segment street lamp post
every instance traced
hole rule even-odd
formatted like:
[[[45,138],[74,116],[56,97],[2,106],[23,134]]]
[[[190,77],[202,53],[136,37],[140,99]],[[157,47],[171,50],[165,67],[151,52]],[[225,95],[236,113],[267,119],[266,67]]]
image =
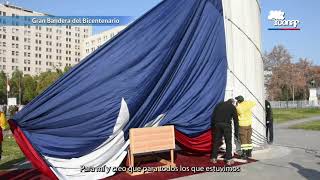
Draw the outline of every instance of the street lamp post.
[[[21,93],[21,77],[19,74],[19,105],[21,105],[21,96],[22,98]]]
[[[8,75],[7,73],[6,75],[6,83],[7,81],[6,85],[7,99],[7,104],[8,106],[8,101],[10,88],[9,84]]]
[[[294,79],[292,76],[291,82],[292,84],[292,99],[294,104],[295,98],[294,83],[296,82],[292,81],[292,79]],[[294,70],[296,70],[293,68],[295,68],[293,64],[291,64],[291,75],[294,76],[294,72],[295,74]]]

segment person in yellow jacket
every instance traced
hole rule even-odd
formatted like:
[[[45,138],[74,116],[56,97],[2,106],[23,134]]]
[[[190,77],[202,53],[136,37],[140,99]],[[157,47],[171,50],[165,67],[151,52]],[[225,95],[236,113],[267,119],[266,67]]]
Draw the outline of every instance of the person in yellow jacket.
[[[242,153],[240,158],[247,159],[248,157],[252,157],[252,150],[253,148],[251,136],[252,136],[252,126],[251,128],[253,118],[252,109],[256,104],[255,102],[251,101],[244,101],[244,100],[243,96],[239,96],[234,99],[236,99],[238,103],[237,110],[239,122],[239,130],[241,146]]]
[[[7,129],[9,126],[8,122],[7,121],[6,116],[4,112],[0,111],[0,125],[3,130]]]
[[[8,125],[5,114],[4,112],[0,111],[0,160],[2,156],[2,148],[3,134],[3,130],[4,130],[9,127],[8,126]]]

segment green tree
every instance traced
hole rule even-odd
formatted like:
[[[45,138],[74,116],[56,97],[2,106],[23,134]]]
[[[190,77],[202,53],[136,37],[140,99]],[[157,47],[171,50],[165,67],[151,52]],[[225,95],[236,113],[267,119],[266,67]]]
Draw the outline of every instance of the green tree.
[[[62,73],[65,73],[69,71],[72,67],[73,66],[67,66],[67,64],[64,68],[64,72]]]
[[[6,97],[7,99],[6,94],[6,84],[7,86],[6,82],[6,78],[7,78],[5,73],[2,71],[0,73],[0,104],[2,104],[6,103]]]
[[[23,81],[23,90],[22,103],[25,104],[29,103],[29,102],[37,96],[37,84],[36,79],[29,75],[25,75],[23,78],[22,83]]]
[[[9,82],[10,86],[10,90],[9,95],[11,97],[15,97],[17,98],[17,102],[20,103],[22,99],[22,89],[23,89],[22,85],[22,81],[23,75],[22,71],[16,70],[12,73],[12,76]]]
[[[47,71],[48,72],[44,72],[40,74],[37,78],[37,86],[36,90],[37,94],[40,94],[47,88],[52,84],[60,77],[59,73],[55,72]]]

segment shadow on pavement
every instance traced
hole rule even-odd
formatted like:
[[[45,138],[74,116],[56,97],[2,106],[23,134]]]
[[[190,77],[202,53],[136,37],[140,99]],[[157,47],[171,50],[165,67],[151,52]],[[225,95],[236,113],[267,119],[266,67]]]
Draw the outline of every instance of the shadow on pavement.
[[[270,166],[276,167],[283,168],[291,169],[291,167],[284,166],[271,163],[267,163],[259,161],[257,163],[265,165]]]
[[[320,179],[320,171],[312,169],[306,168],[305,168],[302,166],[296,163],[290,162],[289,164],[297,169],[299,174],[306,178],[307,179],[316,179],[314,180],[318,179],[316,180]]]

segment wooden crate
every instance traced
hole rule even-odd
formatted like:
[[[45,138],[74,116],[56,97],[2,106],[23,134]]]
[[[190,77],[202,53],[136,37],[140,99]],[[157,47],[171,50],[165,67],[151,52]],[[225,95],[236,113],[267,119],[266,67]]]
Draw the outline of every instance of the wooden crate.
[[[167,166],[175,166],[174,161],[175,138],[174,131],[174,126],[170,125],[170,126],[153,127],[143,128],[134,128],[130,129],[129,135],[130,137],[130,146],[128,152],[129,165],[130,167],[134,167],[135,163],[135,155],[139,154],[148,153],[167,150],[171,152],[170,153],[171,161],[169,161],[155,157],[156,159],[160,160],[160,162],[165,164]],[[136,175],[144,173],[145,172],[139,172],[141,173],[136,173],[130,175]]]

